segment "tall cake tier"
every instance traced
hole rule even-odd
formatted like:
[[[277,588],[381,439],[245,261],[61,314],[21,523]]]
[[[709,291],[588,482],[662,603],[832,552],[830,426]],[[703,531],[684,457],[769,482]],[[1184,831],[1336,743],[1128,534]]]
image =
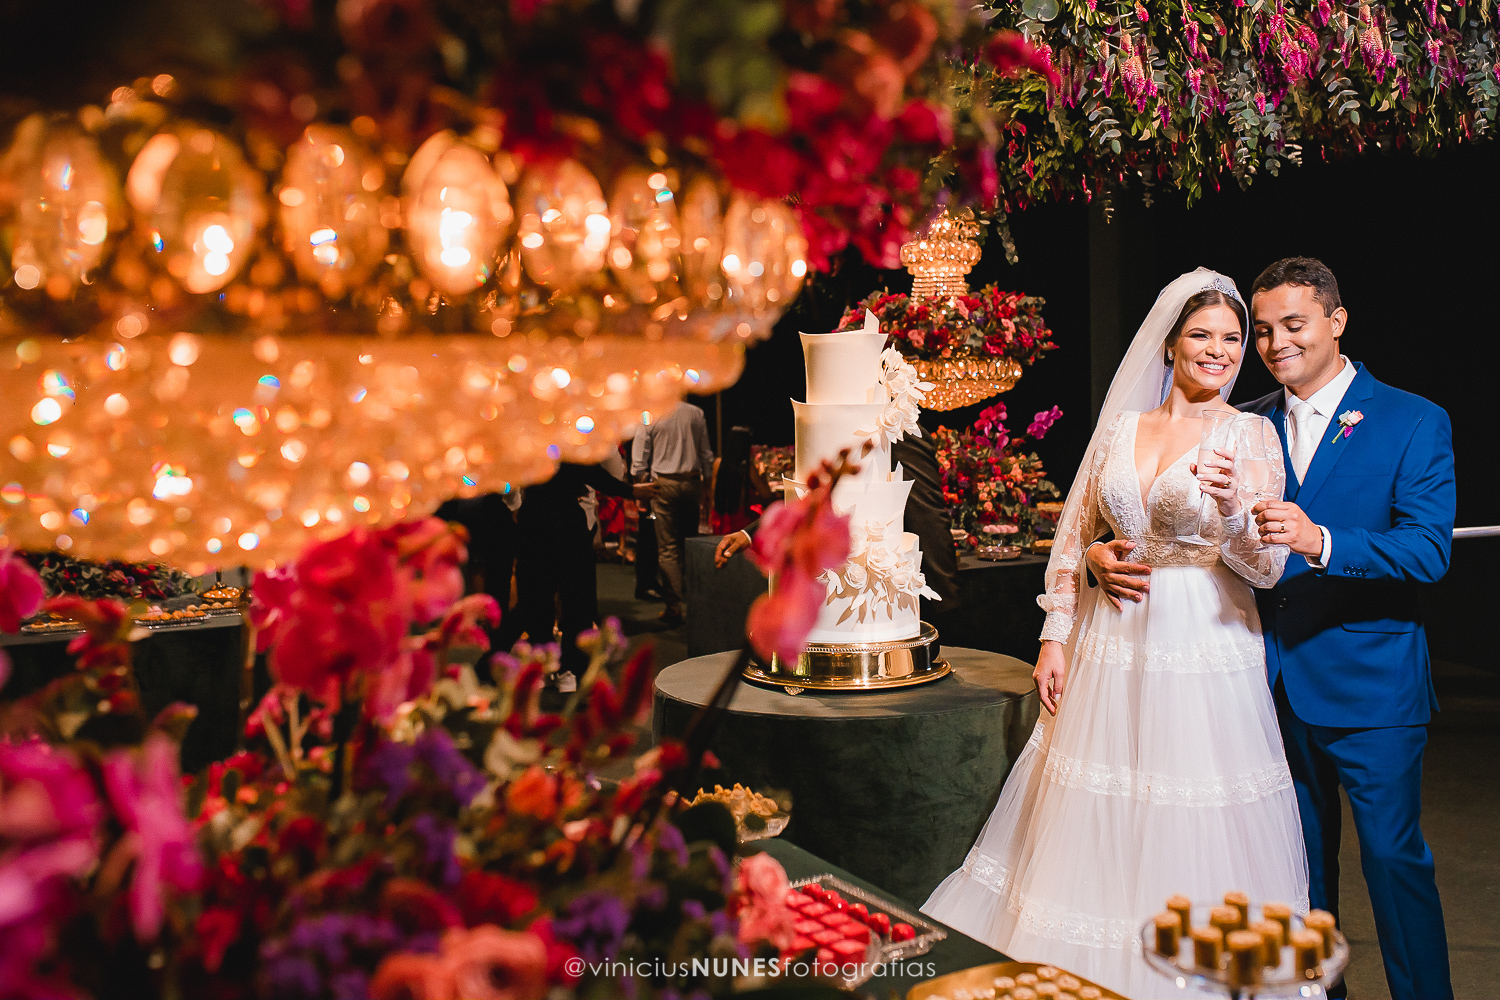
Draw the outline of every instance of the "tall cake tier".
[[[904,530],[904,509],[912,484],[904,480],[898,467],[893,473],[888,443],[891,397],[883,380],[882,357],[887,337],[871,327],[864,331],[801,336],[807,373],[807,403],[795,402],[795,472],[788,484],[800,494],[810,474],[847,447],[857,456],[866,439],[874,439],[876,448],[859,460],[860,473],[843,478],[835,488],[832,506],[851,520],[851,559],[826,575],[828,593],[808,641],[815,643],[870,643],[915,638],[920,631],[918,597],[924,591],[918,537]]]

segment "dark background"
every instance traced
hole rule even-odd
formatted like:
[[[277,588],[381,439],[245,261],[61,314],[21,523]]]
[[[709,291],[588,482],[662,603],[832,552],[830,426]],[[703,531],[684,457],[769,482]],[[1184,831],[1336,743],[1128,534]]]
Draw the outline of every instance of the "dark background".
[[[1454,423],[1459,526],[1500,524],[1494,473],[1497,391],[1495,291],[1500,285],[1500,145],[1463,146],[1430,159],[1374,154],[1285,169],[1279,177],[1260,176],[1247,191],[1231,186],[1188,208],[1176,193],[1159,192],[1148,209],[1136,190],[1117,197],[1112,221],[1106,225],[1099,204],[1040,204],[1010,218],[1020,261],[1009,266],[993,236],[971,278],[972,287],[989,282],[1046,298],[1044,315],[1061,347],[1028,370],[1014,390],[996,398],[1008,408],[1012,431],[1024,429],[1034,412],[1057,403],[1065,414],[1038,449],[1053,479],[1066,489],[1086,445],[1094,413],[1124,348],[1164,284],[1201,264],[1227,274],[1246,290],[1264,266],[1284,256],[1320,257],[1336,274],[1350,318],[1342,350],[1383,381],[1423,396],[1446,408]],[[845,307],[877,288],[909,289],[909,276],[849,263],[806,290],[770,340],[750,350],[743,378],[722,396],[725,425],[750,425],[757,443],[792,443],[791,398],[804,398],[804,373],[797,330],[830,331]],[[1475,624],[1493,602],[1491,565],[1500,555],[1500,539],[1456,541],[1450,576],[1427,595],[1434,655],[1499,670],[1500,657]],[[1252,400],[1278,387],[1256,356],[1246,361],[1232,401]],[[924,425],[968,426],[982,405],[942,414],[924,412]],[[713,427],[714,402],[702,399]]]

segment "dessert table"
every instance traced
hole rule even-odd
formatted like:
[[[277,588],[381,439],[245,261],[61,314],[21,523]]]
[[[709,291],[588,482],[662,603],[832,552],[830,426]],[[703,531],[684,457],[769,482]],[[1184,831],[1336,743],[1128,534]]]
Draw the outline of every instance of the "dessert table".
[[[185,774],[229,755],[237,746],[245,656],[243,618],[236,612],[187,623],[153,627],[148,636],[132,644],[133,664],[144,709],[149,719],[171,702],[180,701],[195,705],[200,712],[186,733],[182,749],[182,764]],[[0,643],[12,661],[12,677],[0,693],[0,701],[22,698],[75,668],[73,659],[65,649],[78,632],[28,633],[0,635]]]
[[[1008,961],[1008,957],[988,946],[951,928],[946,928],[948,936],[935,944],[929,952],[895,966],[895,973],[874,977],[859,987],[859,991],[878,998],[903,997],[910,988],[927,979],[979,965]],[[782,838],[773,838],[744,845],[741,854],[765,853],[780,862],[792,881],[824,874],[832,874],[893,902],[905,903],[878,885],[851,873]],[[901,975],[902,971],[913,971],[920,968],[919,975]]]
[[[807,691],[794,697],[781,689],[740,683],[709,745],[723,764],[721,783],[741,782],[759,791],[784,788],[793,796],[791,819],[784,838],[879,885],[915,909],[960,864],[994,806],[1005,779],[1033,729],[1039,710],[1029,664],[1003,654],[945,646],[942,654],[954,668],[949,676],[923,685],[865,693]],[[685,660],[661,671],[655,680],[653,737],[679,736],[736,659],[732,651]]]
[[[959,598],[955,607],[945,608],[942,602],[922,601],[922,617],[938,628],[940,644],[992,651],[1034,663],[1039,650],[1038,636],[1045,616],[1034,600],[1043,590],[1044,556],[1026,554],[1014,559],[991,563],[965,554],[959,558]],[[736,649],[743,643],[745,617],[751,604],[766,588],[766,578],[741,554],[735,556],[721,569],[714,568],[713,553],[720,536],[699,536],[685,541],[686,641],[690,657]]]

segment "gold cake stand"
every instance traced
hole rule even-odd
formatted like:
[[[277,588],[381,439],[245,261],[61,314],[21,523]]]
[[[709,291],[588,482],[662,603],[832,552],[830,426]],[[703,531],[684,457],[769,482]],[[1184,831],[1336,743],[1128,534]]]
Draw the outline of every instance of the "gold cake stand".
[[[793,694],[803,689],[853,691],[905,687],[937,680],[950,672],[950,664],[932,654],[939,633],[930,623],[921,622],[918,636],[908,639],[863,643],[811,643],[795,663],[788,663],[773,655],[769,666],[752,662],[745,667],[743,676],[750,681],[786,688]]]

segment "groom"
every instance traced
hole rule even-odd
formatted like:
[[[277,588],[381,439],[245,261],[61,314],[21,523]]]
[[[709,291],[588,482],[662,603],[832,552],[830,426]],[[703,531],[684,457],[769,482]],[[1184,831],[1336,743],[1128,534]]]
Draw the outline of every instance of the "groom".
[[[1281,437],[1287,474],[1286,500],[1259,503],[1254,510],[1264,537],[1293,550],[1277,586],[1257,592],[1271,684],[1299,804],[1309,862],[1311,906],[1339,913],[1340,784],[1348,793],[1391,996],[1397,1000],[1451,999],[1447,945],[1432,856],[1419,828],[1421,768],[1430,713],[1435,707],[1418,585],[1438,581],[1448,569],[1456,500],[1450,417],[1427,400],[1386,385],[1338,352],[1347,319],[1333,274],[1317,259],[1289,258],[1268,266],[1251,287],[1257,351],[1284,388],[1245,407],[1270,419]],[[1139,600],[1145,567],[1121,562],[1122,542],[1090,547],[1088,564],[1112,598]]]

